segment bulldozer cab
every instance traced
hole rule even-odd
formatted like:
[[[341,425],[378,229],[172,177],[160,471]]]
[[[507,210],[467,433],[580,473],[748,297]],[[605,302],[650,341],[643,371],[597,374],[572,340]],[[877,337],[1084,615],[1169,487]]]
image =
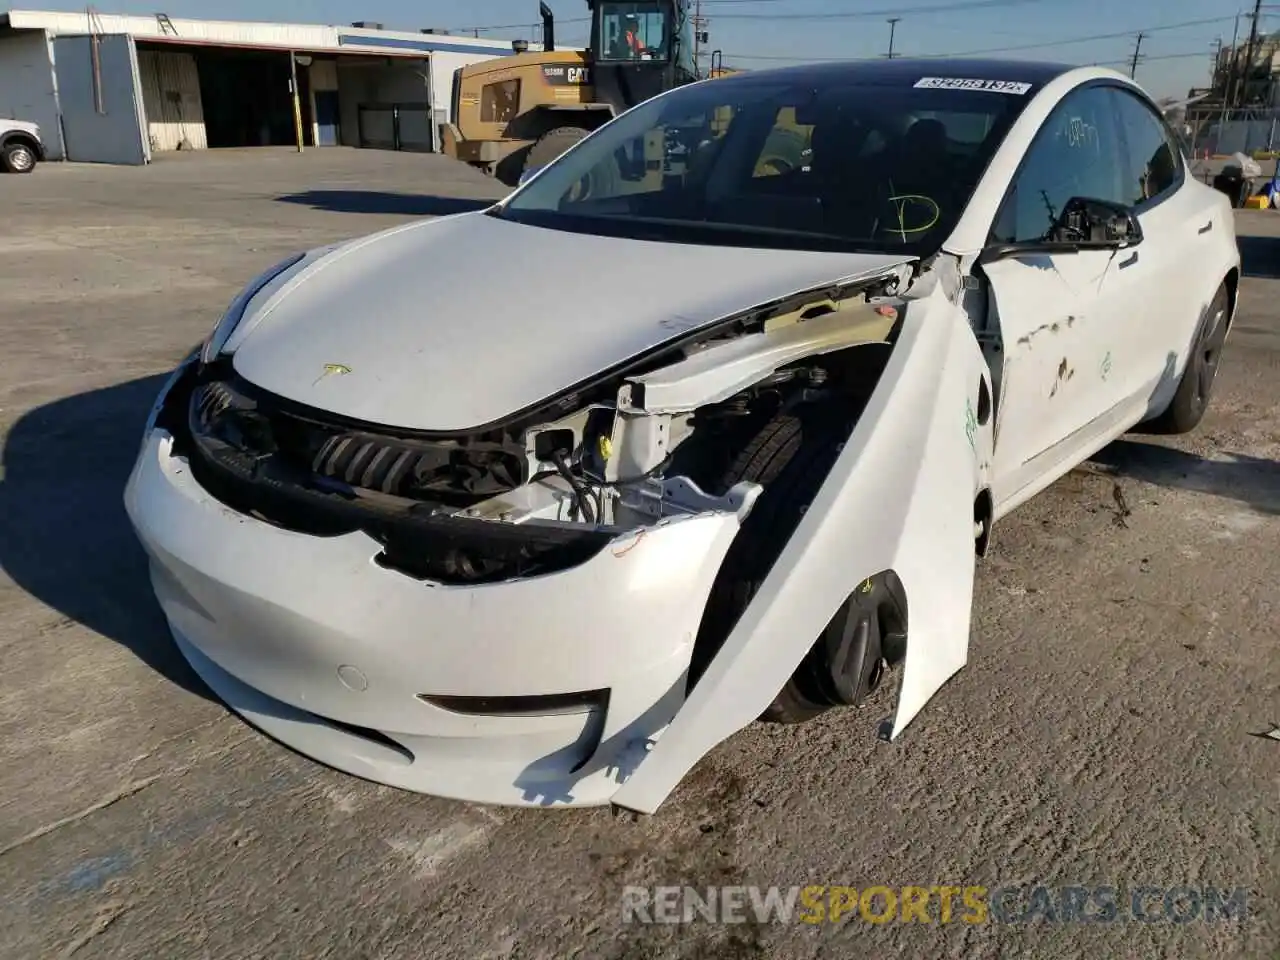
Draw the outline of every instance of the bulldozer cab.
[[[589,0],[592,11],[591,51],[593,63],[593,81],[597,100],[608,104],[618,113],[671,88],[698,79],[693,53],[693,27],[686,0]]]

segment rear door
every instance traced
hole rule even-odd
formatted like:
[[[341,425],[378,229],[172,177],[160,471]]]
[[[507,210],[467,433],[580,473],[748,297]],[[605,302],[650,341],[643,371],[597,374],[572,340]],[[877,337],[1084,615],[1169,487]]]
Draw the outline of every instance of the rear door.
[[[60,36],[53,40],[55,74],[67,157],[71,161],[140,165],[150,161],[150,148],[140,86],[136,49],[132,38],[126,35]]]

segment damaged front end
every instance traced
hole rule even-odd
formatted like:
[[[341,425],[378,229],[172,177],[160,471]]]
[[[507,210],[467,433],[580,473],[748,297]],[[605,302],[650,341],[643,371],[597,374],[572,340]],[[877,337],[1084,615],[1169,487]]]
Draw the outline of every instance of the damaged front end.
[[[310,716],[290,721],[253,706],[232,707],[287,742],[348,772],[425,792],[504,803],[513,783],[556,781],[558,802],[603,803],[642,772],[622,806],[650,811],[681,775],[748,708],[755,714],[786,681],[828,619],[868,569],[903,569],[909,592],[919,581],[892,548],[876,552],[852,525],[840,548],[851,556],[808,555],[813,518],[783,545],[780,560],[739,624],[698,625],[744,523],[771,485],[741,480],[732,466],[761,427],[783,416],[836,411],[853,448],[862,416],[876,421],[874,397],[897,357],[915,264],[906,259],[895,266],[787,296],[689,332],[511,417],[467,431],[406,430],[344,417],[266,391],[238,374],[232,356],[188,360],[167,387],[149,425],[168,435],[161,449],[213,506],[182,534],[170,535],[182,497],[162,492],[154,470],[136,482],[130,512],[148,533],[163,605],[185,653]],[[589,735],[529,766],[542,772],[508,776],[518,750],[504,745],[461,764],[448,730],[515,730],[511,702],[520,701],[520,719],[570,739],[557,703],[588,690]],[[832,589],[789,597],[766,614],[799,625],[784,644],[753,629],[776,588],[803,564]],[[326,557],[268,584],[236,566],[259,547],[261,571]],[[407,750],[408,766],[372,759],[364,729]],[[350,658],[361,657],[376,699],[352,696]],[[910,475],[876,461],[861,472],[892,489]],[[910,428],[898,457],[908,471],[916,449]],[[873,424],[879,446],[897,447],[893,433]],[[498,771],[478,788],[468,767]],[[316,733],[324,720],[346,724],[344,732]],[[816,477],[824,497],[843,482]],[[868,533],[893,546],[887,525]],[[913,398],[928,380],[913,373]]]
[[[441,585],[477,585],[545,575],[581,564],[618,538],[651,524],[708,512],[748,513],[754,484],[719,489],[716,482],[742,433],[781,408],[861,386],[829,381],[830,372],[813,358],[860,343],[885,341],[893,322],[866,303],[897,290],[911,276],[909,263],[881,275],[787,297],[690,335],[508,420],[469,432],[430,433],[357,422],[272,395],[239,377],[230,356],[190,365],[171,389],[156,422],[175,436],[175,453],[188,458],[199,484],[229,507],[271,524],[316,536],[335,536],[361,529],[384,547],[376,562],[415,578]]]

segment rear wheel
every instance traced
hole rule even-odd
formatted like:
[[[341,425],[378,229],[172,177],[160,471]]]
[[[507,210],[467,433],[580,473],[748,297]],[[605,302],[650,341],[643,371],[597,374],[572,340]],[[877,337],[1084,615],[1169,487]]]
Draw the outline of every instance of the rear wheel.
[[[773,416],[755,435],[724,474],[721,490],[741,481],[760,483],[764,490],[727,555],[708,602],[690,671],[691,682],[696,682],[764,580],[839,455],[851,427],[849,418],[815,408]],[[857,704],[878,685],[883,670],[886,646],[899,641],[906,619],[884,613],[895,605],[901,589],[891,573],[864,581],[842,607],[760,719],[784,724],[806,721],[832,707]]]
[[[13,173],[29,173],[35,168],[37,160],[35,150],[28,144],[19,140],[6,144],[0,152],[5,169]]]
[[[1186,366],[1174,396],[1167,409],[1143,426],[1147,432],[1162,434],[1184,434],[1193,430],[1200,422],[1208,408],[1228,327],[1229,295],[1224,284],[1218,290],[1210,304],[1191,348]]]

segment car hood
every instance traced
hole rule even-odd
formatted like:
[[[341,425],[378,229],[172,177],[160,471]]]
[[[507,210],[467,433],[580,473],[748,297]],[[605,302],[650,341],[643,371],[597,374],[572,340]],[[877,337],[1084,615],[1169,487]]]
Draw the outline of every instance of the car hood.
[[[236,373],[258,387],[296,402],[369,423],[423,431],[459,431],[490,424],[535,405],[670,340],[750,307],[838,280],[869,278],[914,259],[909,256],[785,251],[676,244],[586,235],[514,223],[476,212],[413,223],[335,247],[301,262],[282,282],[271,284],[251,305],[230,346]]]

